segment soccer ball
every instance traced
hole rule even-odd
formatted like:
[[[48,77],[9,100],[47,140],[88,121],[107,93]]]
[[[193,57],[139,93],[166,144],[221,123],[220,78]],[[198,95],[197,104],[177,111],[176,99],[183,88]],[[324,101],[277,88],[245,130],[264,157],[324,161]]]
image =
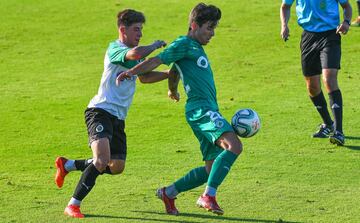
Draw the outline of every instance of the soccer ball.
[[[258,115],[254,110],[250,109],[239,109],[234,115],[231,120],[231,123],[233,128],[237,135],[241,137],[246,138],[254,136],[259,130],[261,126],[260,121],[260,119]]]

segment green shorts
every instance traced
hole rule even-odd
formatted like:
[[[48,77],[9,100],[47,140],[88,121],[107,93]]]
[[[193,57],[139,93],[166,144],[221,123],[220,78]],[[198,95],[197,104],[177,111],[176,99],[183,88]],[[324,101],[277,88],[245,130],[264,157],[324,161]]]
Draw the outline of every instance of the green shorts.
[[[206,108],[202,107],[188,112],[186,114],[186,118],[194,133],[200,143],[200,148],[203,156],[203,160],[213,160],[224,150],[214,143],[223,133],[228,132],[234,132],[232,127],[221,115],[217,110],[213,110]]]

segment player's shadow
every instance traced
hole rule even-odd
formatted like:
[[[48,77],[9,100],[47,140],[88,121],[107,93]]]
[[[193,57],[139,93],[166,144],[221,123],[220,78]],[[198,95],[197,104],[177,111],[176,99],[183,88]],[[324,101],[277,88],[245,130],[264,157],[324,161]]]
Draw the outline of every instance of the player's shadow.
[[[356,150],[360,151],[360,146],[350,145],[346,145],[345,143],[344,147],[345,147],[352,150]],[[360,140],[360,137],[356,136],[345,136],[345,139],[354,140]]]
[[[356,140],[360,140],[360,137],[358,136],[345,136],[346,139]]]
[[[248,218],[241,218],[231,217],[221,216],[201,214],[187,213],[181,212],[179,215],[179,217],[188,217],[205,219],[224,220],[230,221],[249,222],[268,223],[299,223],[301,222],[296,222],[281,220],[283,219],[273,220],[254,219]],[[167,214],[162,212],[146,211],[133,211],[133,212],[151,214],[164,215],[168,215]],[[196,221],[187,221],[181,220],[181,222],[189,222],[196,223]]]
[[[105,218],[110,220],[111,219],[120,219],[136,221],[146,221],[161,222],[165,222],[182,223],[199,223],[201,222],[191,221],[178,220],[164,219],[159,219],[144,217],[133,217],[119,216],[101,215],[85,214],[85,218]]]
[[[345,147],[352,150],[356,150],[360,151],[360,146],[346,145],[343,146]]]

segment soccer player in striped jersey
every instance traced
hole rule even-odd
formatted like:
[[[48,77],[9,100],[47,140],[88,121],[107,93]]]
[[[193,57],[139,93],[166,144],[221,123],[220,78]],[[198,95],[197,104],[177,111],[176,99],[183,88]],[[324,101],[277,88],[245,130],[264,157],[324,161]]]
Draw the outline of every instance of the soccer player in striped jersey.
[[[136,80],[138,77],[141,83],[151,83],[163,80],[168,77],[168,72],[149,72],[145,75],[134,76],[124,81],[121,86],[115,86],[116,78],[118,73],[129,69],[140,63],[143,59],[155,50],[166,45],[164,41],[157,40],[152,44],[144,46],[138,46],[140,40],[142,36],[142,30],[145,19],[143,13],[131,9],[127,9],[118,13],[118,18],[117,22],[119,37],[117,40],[110,43],[105,55],[104,62],[104,68],[98,92],[92,99],[85,110],[85,120],[87,127],[89,139],[89,144],[92,150],[92,158],[83,160],[71,160],[64,157],[58,157],[55,162],[57,170],[55,177],[55,183],[60,189],[63,185],[65,176],[72,171],[78,170],[82,171],[82,175],[68,204],[63,214],[76,218],[83,218],[84,216],[80,210],[80,205],[82,201],[88,194],[94,186],[97,177],[103,173],[114,175],[122,173],[125,167],[127,148],[125,129],[125,120],[135,92]]]

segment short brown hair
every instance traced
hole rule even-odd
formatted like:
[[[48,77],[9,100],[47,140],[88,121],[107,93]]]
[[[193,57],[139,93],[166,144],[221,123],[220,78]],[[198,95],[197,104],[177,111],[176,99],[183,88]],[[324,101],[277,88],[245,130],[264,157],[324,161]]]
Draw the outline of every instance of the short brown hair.
[[[124,10],[119,12],[117,16],[118,20],[117,21],[118,28],[119,27],[122,25],[126,26],[126,27],[130,26],[135,23],[145,23],[145,17],[143,13],[130,9],[126,9]]]
[[[213,26],[217,25],[217,23],[221,18],[221,10],[215,6],[213,5],[207,5],[204,3],[200,3],[194,7],[191,12],[189,18],[189,27],[191,27],[191,23],[194,22],[200,26],[201,26],[207,22],[209,21],[213,23],[212,24]]]

